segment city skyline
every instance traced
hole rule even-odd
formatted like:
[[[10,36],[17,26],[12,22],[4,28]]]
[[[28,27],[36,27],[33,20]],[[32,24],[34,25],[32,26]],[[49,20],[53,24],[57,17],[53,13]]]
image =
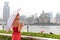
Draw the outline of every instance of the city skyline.
[[[9,2],[10,10],[10,14],[16,9],[21,8],[20,14],[23,15],[30,16],[34,14],[35,13],[39,14],[37,15],[39,16],[42,12],[43,9],[46,13],[51,12],[54,14],[54,17],[58,11],[60,14],[60,1],[58,0],[0,0],[0,18],[4,17],[2,16],[3,14],[3,8],[4,2],[7,2],[5,1]],[[26,14],[30,13],[29,14],[29,15]]]

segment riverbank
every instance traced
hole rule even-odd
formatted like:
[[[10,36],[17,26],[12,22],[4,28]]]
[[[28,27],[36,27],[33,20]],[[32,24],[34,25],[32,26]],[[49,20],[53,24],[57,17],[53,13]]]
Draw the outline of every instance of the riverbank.
[[[38,26],[60,26],[60,24],[30,24],[30,26],[35,26],[33,25]]]
[[[39,33],[27,32],[22,32],[22,35],[29,36],[40,37],[45,38],[49,38],[60,39],[60,35],[52,34],[43,33]],[[0,33],[11,34],[13,32],[11,31],[7,33],[6,32],[5,30],[0,30]]]
[[[47,38],[37,37],[31,36],[21,35],[22,40],[60,40],[58,39]],[[11,38],[12,34],[10,34],[0,33],[0,40],[11,40]]]

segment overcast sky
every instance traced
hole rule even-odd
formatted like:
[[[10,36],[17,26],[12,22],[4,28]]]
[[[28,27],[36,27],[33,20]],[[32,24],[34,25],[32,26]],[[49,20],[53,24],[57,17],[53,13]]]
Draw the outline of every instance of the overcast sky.
[[[4,1],[5,3],[6,1],[9,2],[10,10],[10,14],[16,9],[21,8],[20,15],[24,15],[29,16],[33,15],[35,13],[39,14],[38,15],[38,17],[41,13],[43,9],[45,12],[51,12],[55,15],[58,11],[60,14],[60,0],[0,0],[0,18],[2,18],[3,12]]]

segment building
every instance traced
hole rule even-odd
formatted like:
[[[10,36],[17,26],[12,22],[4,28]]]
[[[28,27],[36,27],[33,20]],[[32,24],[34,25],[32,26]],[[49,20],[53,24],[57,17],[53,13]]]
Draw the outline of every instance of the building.
[[[50,21],[51,24],[56,24],[56,18],[52,18]]]
[[[30,24],[34,24],[34,16],[29,17],[27,19],[27,23]]]
[[[56,17],[56,24],[60,24],[60,14],[58,13],[57,12],[55,19]]]
[[[38,16],[36,12],[33,16],[32,14],[32,19],[34,24],[38,24],[39,23],[38,20]]]
[[[3,21],[6,22],[7,22],[8,19],[10,15],[10,11],[9,4],[8,2],[4,2],[3,13]]]
[[[46,24],[44,23],[48,23],[49,25],[50,21],[50,14],[49,13],[45,13],[43,10],[41,14],[39,17],[39,23]]]
[[[55,18],[53,17],[53,13],[51,12],[49,12],[50,18],[50,23],[54,23],[55,22]],[[54,20],[54,21],[53,22],[53,20]]]
[[[0,22],[2,22],[2,19],[0,17]]]
[[[21,15],[23,16],[20,16],[20,22],[24,22],[24,24],[27,24],[27,17],[25,15]]]
[[[38,24],[38,17],[36,15],[32,15],[32,16],[27,18],[29,24]]]

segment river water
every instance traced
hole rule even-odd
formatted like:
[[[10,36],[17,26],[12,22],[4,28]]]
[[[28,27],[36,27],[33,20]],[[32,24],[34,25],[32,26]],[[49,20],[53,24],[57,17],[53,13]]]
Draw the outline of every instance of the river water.
[[[60,26],[29,26],[29,30],[28,28],[29,32],[39,32],[44,31],[44,33],[50,33],[51,32],[55,34],[60,34]],[[27,31],[27,26],[24,26],[22,29],[22,31]]]

